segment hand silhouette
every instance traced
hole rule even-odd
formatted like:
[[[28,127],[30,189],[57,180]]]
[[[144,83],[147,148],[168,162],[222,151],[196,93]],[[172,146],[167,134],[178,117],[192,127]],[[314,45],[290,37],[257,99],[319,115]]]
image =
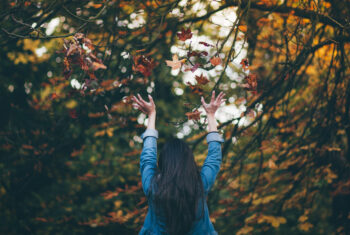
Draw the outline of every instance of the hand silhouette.
[[[222,98],[225,96],[225,93],[221,92],[220,93],[215,100],[215,91],[212,91],[212,95],[211,100],[209,104],[206,103],[202,95],[201,100],[203,107],[208,115],[214,115],[217,110],[220,106],[220,105],[226,101],[227,100]]]
[[[133,95],[132,99],[135,103],[132,104],[132,105],[144,113],[148,115],[155,114],[156,112],[156,108],[155,104],[151,95],[148,95],[148,97],[150,101],[148,102],[147,102],[141,98],[140,94],[136,94],[138,95],[138,98],[134,96]]]

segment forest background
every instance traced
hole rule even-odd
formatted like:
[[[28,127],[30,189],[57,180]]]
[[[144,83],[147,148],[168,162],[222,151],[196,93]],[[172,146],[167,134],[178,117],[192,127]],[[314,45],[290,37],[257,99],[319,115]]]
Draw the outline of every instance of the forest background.
[[[350,2],[341,0],[255,0],[187,1],[59,0],[46,1],[2,0],[0,4],[0,173],[0,232],[7,234],[137,234],[143,223],[147,209],[147,201],[142,191],[139,169],[139,158],[142,147],[140,135],[145,129],[146,117],[131,107],[131,96],[138,93],[145,97],[149,92],[155,100],[157,108],[158,150],[168,138],[174,135],[185,140],[191,145],[200,166],[207,154],[205,115],[199,101],[202,95],[208,100],[212,90],[225,92],[228,100],[217,113],[219,128],[225,140],[222,146],[223,163],[215,185],[208,197],[211,220],[219,234],[350,234],[350,61]]]

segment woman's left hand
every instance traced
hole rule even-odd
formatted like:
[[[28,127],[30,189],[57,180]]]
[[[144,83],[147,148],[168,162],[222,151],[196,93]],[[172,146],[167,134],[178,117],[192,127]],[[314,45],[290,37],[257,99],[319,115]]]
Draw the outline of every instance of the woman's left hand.
[[[138,98],[134,96],[133,95],[132,99],[135,103],[132,104],[132,105],[141,111],[149,116],[156,113],[156,108],[155,104],[151,95],[148,95],[149,101],[150,102],[147,102],[141,98],[140,94],[136,94],[138,95]]]

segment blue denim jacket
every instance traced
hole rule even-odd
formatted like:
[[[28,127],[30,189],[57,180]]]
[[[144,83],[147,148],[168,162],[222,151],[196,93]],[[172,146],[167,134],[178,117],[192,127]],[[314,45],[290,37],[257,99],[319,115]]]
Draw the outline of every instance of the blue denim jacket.
[[[140,136],[143,140],[143,148],[140,159],[140,168],[142,180],[142,185],[144,193],[148,195],[151,179],[155,175],[157,167],[157,145],[158,131],[154,129],[148,129]],[[213,185],[216,177],[220,169],[222,158],[221,145],[224,141],[220,134],[217,132],[211,132],[207,134],[206,138],[208,145],[208,153],[201,170],[201,176],[204,188],[205,197]],[[149,204],[148,212],[143,225],[138,235],[157,235],[166,234],[161,227],[163,224],[164,219],[156,217],[154,206],[151,200],[148,200]],[[217,234],[209,218],[209,213],[206,201],[204,201],[204,214],[203,218],[194,224],[189,234],[194,235],[217,235]]]

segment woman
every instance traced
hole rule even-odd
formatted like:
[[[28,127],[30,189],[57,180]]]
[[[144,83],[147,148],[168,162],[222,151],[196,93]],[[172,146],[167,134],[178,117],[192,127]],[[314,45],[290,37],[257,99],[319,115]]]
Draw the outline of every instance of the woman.
[[[217,234],[209,218],[209,214],[207,204],[205,199],[209,191],[213,185],[221,164],[221,144],[225,140],[218,134],[215,117],[215,113],[220,105],[226,100],[222,98],[226,95],[222,91],[215,99],[215,91],[213,91],[210,103],[206,104],[202,96],[201,101],[206,112],[208,120],[208,133],[206,137],[208,145],[208,154],[201,170],[198,169],[192,152],[189,146],[182,140],[174,138],[166,142],[160,154],[157,167],[157,144],[158,132],[155,128],[156,112],[156,108],[152,97],[148,94],[149,102],[146,102],[138,93],[138,98],[132,96],[133,102],[133,106],[148,115],[148,125],[146,131],[140,136],[143,140],[143,148],[140,159],[140,169],[141,173],[143,190],[148,199],[149,207],[147,215],[139,235],[148,234],[152,234],[156,235],[161,234],[177,235],[194,234],[203,235],[208,234],[212,235]]]

